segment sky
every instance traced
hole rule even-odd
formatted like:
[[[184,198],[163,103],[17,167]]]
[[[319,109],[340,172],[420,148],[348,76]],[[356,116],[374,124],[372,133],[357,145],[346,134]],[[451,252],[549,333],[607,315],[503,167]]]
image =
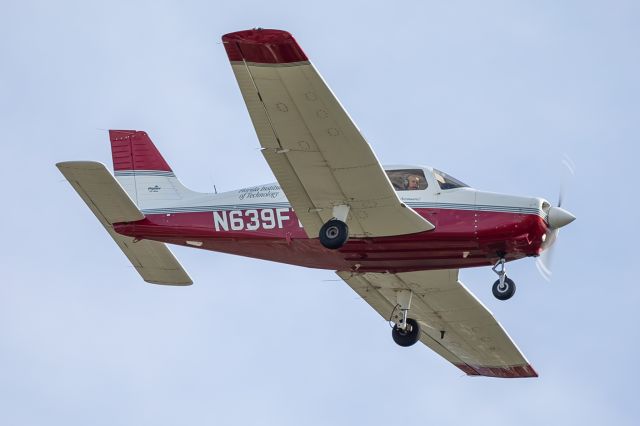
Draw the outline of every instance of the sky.
[[[4,197],[0,211],[0,425],[152,425],[201,424],[350,425],[354,424],[633,425],[640,419],[637,401],[640,303],[634,244],[638,239],[637,157],[640,128],[640,4],[633,1],[339,1],[309,2],[291,1],[3,1],[0,16],[0,175]],[[565,155],[576,164],[576,175],[568,182],[564,204],[579,219],[562,230],[555,252],[553,281],[547,284],[539,275],[531,258],[508,264],[508,271],[519,287],[515,298],[502,303],[490,295],[495,276],[488,267],[461,271],[461,279],[496,316],[540,374],[538,379],[510,380],[467,377],[421,344],[404,349],[393,344],[387,323],[333,273],[180,247],[172,249],[196,283],[187,289],[145,284],[54,165],[63,160],[95,160],[111,165],[107,128],[146,130],[181,180],[195,191],[228,190],[275,181],[264,159],[220,40],[221,34],[254,27],[290,30],[344,105],[384,164],[418,163],[435,166],[481,190],[556,199],[565,174],[561,162]]]

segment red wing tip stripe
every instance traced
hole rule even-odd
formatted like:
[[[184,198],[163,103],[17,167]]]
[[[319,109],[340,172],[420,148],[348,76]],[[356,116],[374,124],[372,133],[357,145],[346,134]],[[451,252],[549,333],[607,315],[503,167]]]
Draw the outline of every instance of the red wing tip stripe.
[[[221,37],[230,61],[243,61],[257,63],[264,63],[273,64],[299,62],[308,61],[307,57],[291,34],[285,31],[272,29],[252,29],[226,34]]]
[[[493,367],[473,366],[466,364],[456,364],[457,367],[470,376],[480,376],[504,378],[523,378],[538,377],[538,375],[531,365],[527,364],[526,365],[502,367]]]

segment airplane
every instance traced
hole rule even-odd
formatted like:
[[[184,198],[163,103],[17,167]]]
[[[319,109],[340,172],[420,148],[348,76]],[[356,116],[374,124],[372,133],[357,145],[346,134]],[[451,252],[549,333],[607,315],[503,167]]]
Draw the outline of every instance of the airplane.
[[[332,270],[392,326],[392,339],[405,348],[419,341],[470,376],[510,378],[538,377],[537,373],[490,311],[459,281],[460,268],[491,266],[498,277],[491,290],[500,301],[513,297],[516,287],[506,272],[506,263],[527,257],[538,257],[556,241],[559,229],[576,219],[570,212],[542,198],[507,195],[477,190],[437,168],[411,164],[382,166],[375,153],[291,34],[281,30],[256,28],[223,35],[222,40],[266,160],[278,182],[214,194],[191,191],[181,183],[145,131],[109,130],[114,174],[98,161],[72,161],[57,163],[58,168],[88,206],[146,282],[180,286],[193,283],[166,243],[302,266]]]

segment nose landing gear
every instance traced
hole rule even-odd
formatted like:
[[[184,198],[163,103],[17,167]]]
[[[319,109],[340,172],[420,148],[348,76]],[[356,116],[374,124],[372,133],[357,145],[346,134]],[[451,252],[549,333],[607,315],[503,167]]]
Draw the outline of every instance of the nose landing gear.
[[[516,288],[514,281],[507,277],[506,272],[505,259],[501,257],[492,269],[499,277],[495,282],[492,287],[492,292],[495,297],[500,300],[508,300],[515,294]]]

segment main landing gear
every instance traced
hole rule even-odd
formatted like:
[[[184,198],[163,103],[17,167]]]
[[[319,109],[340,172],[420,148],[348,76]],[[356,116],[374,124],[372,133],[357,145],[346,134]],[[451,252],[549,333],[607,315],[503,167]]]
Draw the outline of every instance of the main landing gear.
[[[514,281],[507,277],[506,272],[505,259],[501,257],[492,269],[499,277],[492,286],[492,290],[493,294],[497,299],[502,300],[508,300],[515,294],[516,288]]]
[[[420,340],[420,327],[418,322],[412,318],[408,318],[408,313],[410,306],[412,296],[412,292],[409,290],[400,290],[397,294],[397,303],[392,314],[390,321],[395,321],[395,324],[392,329],[392,337],[395,343],[403,347],[411,346]]]
[[[347,224],[341,220],[333,219],[325,223],[320,229],[319,236],[321,244],[326,248],[334,250],[338,249],[344,245],[348,239],[349,233]]]
[[[333,218],[324,224],[321,228],[319,234],[319,238],[322,245],[327,249],[336,250],[342,247],[347,242],[349,235],[349,230],[346,223],[350,207],[347,205],[339,205],[333,207]]]

